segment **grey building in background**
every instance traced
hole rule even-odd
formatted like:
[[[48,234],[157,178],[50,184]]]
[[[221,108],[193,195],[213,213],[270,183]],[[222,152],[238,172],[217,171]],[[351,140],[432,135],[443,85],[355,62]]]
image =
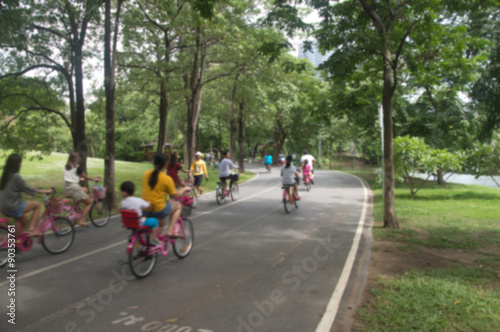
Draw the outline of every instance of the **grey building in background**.
[[[301,41],[298,46],[298,57],[299,59],[303,58],[307,58],[312,63],[314,67],[318,67],[321,63],[325,62],[333,52],[331,51],[323,55],[320,53],[316,44],[313,44],[312,51],[308,51],[304,53],[303,47],[303,43]]]

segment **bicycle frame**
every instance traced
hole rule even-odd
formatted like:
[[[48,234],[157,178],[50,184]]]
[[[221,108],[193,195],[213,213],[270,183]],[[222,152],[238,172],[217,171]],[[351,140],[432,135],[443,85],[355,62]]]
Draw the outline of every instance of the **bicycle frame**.
[[[151,229],[148,227],[142,229],[138,229],[134,231],[134,235],[131,237],[127,246],[127,256],[131,253],[133,249],[133,245],[138,237],[143,246],[149,245],[148,255],[152,255],[159,252],[164,256],[168,255],[169,251],[169,244],[173,245],[177,238],[171,238],[165,235],[163,236],[159,235],[158,238],[162,245],[160,246],[153,246],[145,241],[143,235],[146,235],[147,240],[151,235]],[[182,215],[177,221],[173,232],[177,233],[181,227],[183,235],[185,233],[184,224],[184,220]]]
[[[28,236],[29,233],[23,231],[21,223],[15,219],[16,239],[15,247],[22,251],[30,251],[33,245],[33,241],[32,237]],[[57,233],[58,230],[56,229],[52,213],[47,212],[47,208],[42,215],[39,221],[35,227],[35,231],[40,234],[36,237],[38,237],[38,243],[41,244],[44,232],[50,229]],[[8,224],[4,226],[9,227],[9,218],[0,218],[0,224]]]
[[[290,191],[291,187],[289,187],[283,190],[283,200],[286,200],[287,198],[288,197],[292,205],[293,203],[294,205],[295,198],[293,194],[294,193]]]

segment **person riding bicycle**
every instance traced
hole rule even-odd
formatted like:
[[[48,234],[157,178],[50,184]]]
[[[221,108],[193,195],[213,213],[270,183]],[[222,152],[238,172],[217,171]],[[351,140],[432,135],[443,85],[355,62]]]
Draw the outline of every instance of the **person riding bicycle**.
[[[286,158],[286,164],[281,167],[281,171],[282,183],[285,186],[292,186],[293,190],[293,193],[296,200],[300,200],[301,199],[298,194],[298,189],[297,185],[299,181],[299,172],[293,164],[292,165],[293,158],[290,154]]]
[[[175,184],[176,188],[184,187],[187,185],[184,181],[179,178],[178,172],[180,171],[189,174],[193,172],[190,170],[184,170],[181,163],[178,162],[178,157],[176,152],[172,153],[171,157],[167,165],[167,175],[169,175],[173,180]]]
[[[302,175],[303,173],[303,178],[304,182],[306,180],[306,176],[310,176],[308,177],[311,178],[311,166],[308,159],[305,159],[303,164]]]
[[[159,220],[158,235],[161,235],[164,226],[166,221],[166,218],[170,216],[170,221],[166,235],[170,237],[178,237],[178,234],[173,233],[175,224],[181,213],[182,206],[180,202],[174,201],[167,201],[167,193],[172,198],[177,198],[181,197],[190,190],[190,186],[186,186],[177,191],[174,182],[171,177],[164,173],[167,166],[168,158],[164,153],[156,153],[153,158],[154,170],[145,171],[142,178],[142,199],[152,204],[152,208],[143,209],[143,216],[147,218],[155,218]]]
[[[316,161],[316,159],[310,154],[309,154],[308,150],[304,150],[304,153],[300,160],[301,166],[304,167],[304,163],[307,158],[308,162],[308,163],[311,167],[311,173],[310,177],[311,181],[311,184],[314,184],[314,165]]]
[[[230,184],[229,188],[231,188],[234,182],[235,177],[231,174],[230,168],[236,169],[240,168],[232,162],[230,158],[231,156],[230,152],[224,152],[226,153],[222,153],[222,159],[220,160],[219,167],[219,178],[225,185],[228,178],[230,180]]]
[[[46,190],[36,189],[28,186],[19,174],[22,163],[22,157],[17,154],[11,154],[7,159],[0,182],[0,212],[7,216],[15,219],[21,223],[23,230],[28,232],[30,236],[35,235],[34,230],[42,208],[41,202],[29,201],[21,201],[21,193],[23,192],[34,197],[37,194],[49,194],[53,192],[52,190]],[[27,219],[27,213],[32,212],[30,220]]]
[[[209,179],[208,175],[205,162],[202,158],[202,153],[200,152],[196,152],[195,156],[196,160],[192,162],[191,169],[193,171],[194,179],[194,185],[197,191],[197,195],[201,195],[203,193],[203,189],[201,186],[203,178],[203,175],[205,175],[207,181]]]
[[[265,163],[266,169],[270,169],[272,164],[272,157],[270,153],[267,153],[266,157],[265,155]]]
[[[76,204],[84,203],[85,206],[78,224],[83,227],[87,227],[90,225],[86,222],[86,218],[92,206],[92,201],[88,195],[89,192],[87,188],[80,187],[79,183],[81,178],[92,181],[101,181],[101,177],[91,178],[84,172],[83,172],[79,166],[80,157],[77,152],[71,152],[68,158],[68,160],[64,168],[64,194],[72,198]]]
[[[142,209],[151,207],[151,203],[134,196],[135,187],[132,181],[126,181],[121,184],[120,189],[121,195],[123,199],[120,204],[121,209],[128,210],[135,210],[139,219],[139,226],[147,226],[151,228],[151,235],[150,242],[155,245],[159,244],[157,232],[157,228],[159,224],[157,218],[147,218],[143,216]]]

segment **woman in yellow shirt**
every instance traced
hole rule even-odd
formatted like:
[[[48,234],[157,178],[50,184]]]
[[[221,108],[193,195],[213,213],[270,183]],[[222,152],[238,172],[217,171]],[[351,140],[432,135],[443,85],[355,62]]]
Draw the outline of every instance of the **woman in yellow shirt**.
[[[208,181],[208,175],[205,162],[201,157],[202,156],[201,152],[197,152],[195,155],[195,162],[194,160],[191,166],[191,170],[193,171],[194,181],[194,185],[196,188],[198,195],[200,195],[203,193],[203,189],[201,185],[203,177],[203,173]]]
[[[182,196],[191,189],[187,186],[177,191],[176,190],[174,182],[171,177],[166,174],[165,171],[168,161],[168,157],[162,153],[156,153],[153,160],[155,169],[147,171],[143,174],[142,183],[142,199],[151,203],[152,208],[144,210],[143,216],[147,218],[157,218],[159,222],[158,234],[161,234],[167,217],[170,216],[170,223],[166,235],[168,236],[175,237],[179,234],[174,234],[173,231],[175,224],[180,215],[182,206],[178,201],[171,202],[167,201],[167,193],[172,198],[178,198]]]

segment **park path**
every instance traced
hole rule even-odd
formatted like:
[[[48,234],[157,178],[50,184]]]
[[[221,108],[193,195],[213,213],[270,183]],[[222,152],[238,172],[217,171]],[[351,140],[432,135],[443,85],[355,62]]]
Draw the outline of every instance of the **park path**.
[[[121,227],[119,218],[113,218],[105,228],[78,228],[73,246],[63,255],[49,255],[38,245],[31,251],[17,256],[16,304],[16,326],[8,324],[4,313],[0,321],[0,331],[147,331],[168,332],[226,331],[348,331],[352,312],[364,284],[370,241],[371,196],[361,180],[348,174],[317,170],[316,183],[310,192],[305,192],[302,185],[300,207],[287,215],[282,206],[279,170],[274,168],[272,174],[266,174],[259,164],[256,179],[240,186],[239,201],[217,205],[213,194],[202,195],[201,211],[194,211],[191,217],[195,231],[195,245],[191,254],[182,261],[171,254],[167,257],[161,256],[152,274],[144,280],[133,279],[129,273],[125,251],[128,232]],[[8,286],[6,282],[6,270],[0,272],[0,308],[6,308]]]

